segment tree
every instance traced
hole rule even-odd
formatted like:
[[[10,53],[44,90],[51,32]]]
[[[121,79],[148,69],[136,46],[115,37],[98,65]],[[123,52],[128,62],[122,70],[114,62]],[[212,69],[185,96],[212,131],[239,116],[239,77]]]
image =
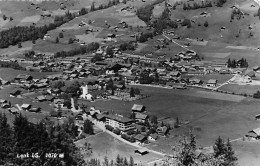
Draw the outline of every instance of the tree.
[[[13,21],[13,17],[10,17],[9,20],[12,21]]]
[[[126,157],[125,157],[123,162],[123,166],[128,166],[128,162]]]
[[[113,55],[113,51],[111,47],[107,47],[106,52],[106,54],[110,56],[111,58]]]
[[[109,166],[109,162],[107,156],[105,156],[104,159],[103,166]]]
[[[139,88],[134,88],[134,94],[136,95],[140,95],[141,93]]]
[[[35,44],[36,44],[36,40],[32,40],[32,43]]]
[[[155,124],[159,124],[158,123],[157,117],[153,115],[153,116],[150,117],[151,123]]]
[[[135,165],[134,160],[132,156],[130,156],[129,166],[134,166]]]
[[[63,38],[64,36],[62,32],[59,33],[59,38]]]
[[[204,27],[208,27],[208,25],[209,25],[207,21],[204,22]]]
[[[219,136],[217,140],[216,139],[215,144],[213,148],[214,148],[214,157],[218,157],[224,155],[225,155],[225,154],[227,150],[224,142],[222,138]]]
[[[73,43],[73,39],[71,38],[69,38],[68,43],[68,44],[72,44]]]
[[[232,146],[230,142],[229,137],[226,145],[225,161],[224,165],[227,166],[234,166],[235,164],[236,159],[237,161],[237,157],[235,157],[235,154],[232,148]]]
[[[87,119],[87,120],[84,121],[83,127],[83,131],[87,134],[89,134],[93,135],[94,133],[94,131],[93,126],[91,121]]]
[[[59,43],[59,38],[57,36],[55,42],[58,43]]]
[[[131,87],[130,90],[129,94],[130,92],[130,97],[135,97],[135,95],[133,87]]]
[[[5,14],[2,16],[3,20],[6,20],[7,18]]]
[[[227,62],[227,66],[228,68],[232,67],[232,63],[230,57]]]
[[[95,11],[95,7],[94,0],[91,5],[90,11],[93,12],[91,11]]]
[[[88,13],[87,9],[85,8],[81,8],[80,12],[79,13],[80,15],[84,15]]]
[[[20,43],[22,42],[18,43],[18,48],[22,48],[22,43]]]

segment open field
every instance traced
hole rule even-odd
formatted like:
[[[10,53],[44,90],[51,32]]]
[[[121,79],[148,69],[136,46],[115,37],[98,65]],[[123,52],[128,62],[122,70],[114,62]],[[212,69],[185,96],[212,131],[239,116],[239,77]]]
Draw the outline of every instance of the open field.
[[[189,123],[179,128],[171,130],[171,134],[170,139],[165,140],[164,138],[160,138],[157,143],[151,144],[150,148],[160,151],[171,152],[170,147],[173,143],[179,139],[176,135],[188,135],[190,129],[193,129],[197,139],[200,146],[208,146],[213,145],[216,138],[220,136],[226,139],[228,138],[233,139],[241,138],[250,130],[258,127],[258,123],[254,120],[254,116],[259,113],[260,104],[257,100],[250,98],[245,98],[241,96],[235,96],[218,93],[215,92],[203,91],[197,89],[179,90],[172,90],[159,88],[143,87],[138,86],[143,94],[152,95],[148,98],[132,102],[124,102],[116,100],[95,102],[93,103],[88,103],[89,106],[95,106],[99,109],[117,112],[124,115],[130,114],[133,103],[144,104],[147,108],[147,114],[151,115],[155,115],[159,117],[167,117],[175,119],[177,116],[182,121],[188,120]]]
[[[202,75],[194,76],[194,78],[200,79],[205,82],[206,82],[210,79],[216,79],[218,80],[217,84],[222,84],[224,83],[233,77],[233,75],[229,74],[205,74],[207,75]]]
[[[0,49],[0,54],[3,55],[8,55],[8,57],[13,58],[17,56],[18,55],[20,55],[29,50],[31,50],[33,45],[31,41],[27,41],[29,42],[23,42],[22,44],[22,48],[18,48],[18,46],[17,45],[13,46],[9,46],[9,47],[4,49]]]
[[[260,142],[258,141],[254,141],[250,142],[246,141],[236,141],[238,142],[233,142],[232,144],[238,158],[238,165],[241,166],[249,165],[250,166],[258,166],[260,162]]]
[[[37,41],[36,45],[33,46],[32,50],[36,51],[37,52],[46,52],[55,53],[59,51],[69,51],[79,46],[79,44],[70,44],[56,43],[49,41],[48,41],[41,40]]]
[[[9,81],[13,79],[19,74],[24,74],[31,75],[32,77],[37,79],[45,77],[46,75],[57,74],[57,72],[35,72],[27,71],[15,70],[11,68],[0,68],[0,78],[1,78],[5,80]]]
[[[124,143],[117,139],[106,133],[102,133],[95,136],[95,135],[77,142],[77,146],[82,146],[86,142],[90,143],[92,148],[93,148],[93,154],[90,156],[84,156],[86,160],[88,160],[92,158],[96,158],[101,160],[102,162],[104,158],[106,155],[110,161],[111,159],[115,160],[118,154],[122,157],[126,157],[129,161],[129,157],[132,156],[134,159],[135,163],[146,162],[153,160],[159,159],[161,156],[151,153],[148,154],[143,156],[136,155],[134,152],[137,148],[134,147]]]
[[[227,84],[223,86],[218,89],[221,90],[230,92],[234,92],[236,94],[243,94],[252,95],[258,91],[259,89],[260,91],[260,86],[258,85],[245,85],[231,84]]]

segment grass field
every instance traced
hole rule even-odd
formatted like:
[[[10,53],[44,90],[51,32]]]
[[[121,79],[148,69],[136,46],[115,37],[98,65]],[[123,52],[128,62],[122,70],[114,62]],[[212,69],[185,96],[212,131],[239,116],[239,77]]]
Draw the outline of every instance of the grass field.
[[[150,153],[146,155],[142,156],[136,155],[134,152],[137,148],[131,146],[120,141],[106,133],[102,133],[95,136],[95,135],[77,142],[77,146],[82,146],[86,142],[90,143],[92,148],[93,148],[93,154],[90,156],[85,156],[85,159],[88,160],[92,158],[96,158],[101,160],[102,162],[104,158],[106,155],[110,161],[111,159],[115,160],[118,154],[122,157],[126,157],[129,161],[129,157],[132,156],[134,159],[135,163],[145,162],[158,159],[161,158],[159,157],[161,156]]]
[[[57,72],[35,72],[27,71],[15,70],[11,68],[0,68],[0,78],[4,79],[5,80],[9,81],[13,79],[19,74],[25,74],[30,75],[34,78],[39,79],[45,77],[46,75],[57,74]]]
[[[155,144],[151,144],[149,147],[155,150],[169,152],[171,153],[170,146],[180,138],[177,136],[188,135],[190,129],[192,129],[197,139],[199,146],[209,146],[214,144],[215,139],[219,136],[223,137],[225,139],[230,138],[231,140],[243,137],[248,131],[258,127],[258,123],[254,120],[254,116],[259,113],[260,106],[259,101],[251,98],[245,98],[241,96],[235,96],[218,93],[215,92],[203,91],[197,89],[179,90],[172,90],[148,87],[142,87],[138,86],[143,94],[152,95],[148,98],[132,102],[124,102],[116,100],[106,101],[101,101],[87,104],[90,106],[96,106],[97,109],[106,110],[116,112],[125,115],[125,116],[130,114],[132,105],[135,103],[145,105],[147,108],[147,114],[151,115],[155,115],[159,117],[168,117],[174,119],[178,116],[181,121],[188,120],[189,123],[179,128],[171,130],[171,135],[169,139],[160,138]]]
[[[234,92],[236,94],[243,94],[252,95],[258,91],[259,89],[260,91],[260,86],[258,85],[243,85],[231,84],[227,84],[223,86],[218,89],[221,90],[230,92]]]

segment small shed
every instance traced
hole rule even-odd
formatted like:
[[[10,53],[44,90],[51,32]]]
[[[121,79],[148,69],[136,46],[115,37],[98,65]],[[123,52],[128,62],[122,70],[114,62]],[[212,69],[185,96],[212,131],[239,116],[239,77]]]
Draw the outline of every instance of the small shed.
[[[134,104],[132,108],[132,111],[135,112],[144,112],[145,110],[145,106],[137,104]]]
[[[142,155],[141,156],[146,154],[149,153],[147,149],[145,148],[141,148],[143,149],[139,149],[134,151],[135,153],[136,154]]]
[[[259,128],[249,131],[247,135],[245,136],[257,139],[260,139],[260,126]]]

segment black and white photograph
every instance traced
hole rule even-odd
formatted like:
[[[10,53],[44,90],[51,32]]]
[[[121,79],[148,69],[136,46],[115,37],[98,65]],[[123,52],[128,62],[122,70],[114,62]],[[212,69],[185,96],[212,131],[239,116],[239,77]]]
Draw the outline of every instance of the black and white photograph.
[[[0,166],[260,166],[260,0],[0,0]]]

